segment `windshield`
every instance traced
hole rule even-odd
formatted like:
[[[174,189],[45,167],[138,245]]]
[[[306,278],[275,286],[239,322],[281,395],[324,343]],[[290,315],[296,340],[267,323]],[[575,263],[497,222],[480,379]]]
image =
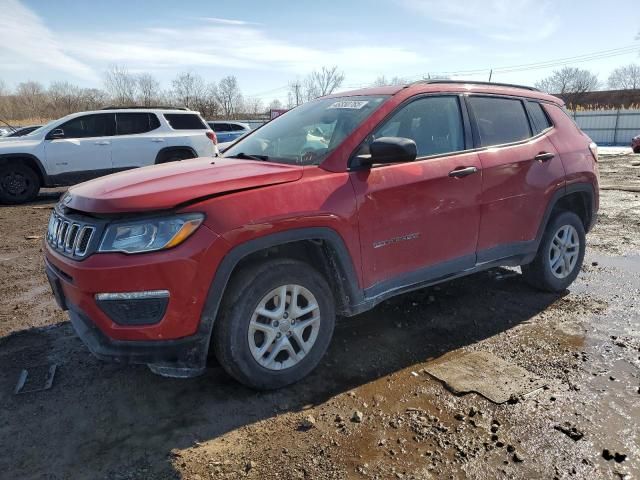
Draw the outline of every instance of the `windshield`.
[[[302,105],[278,117],[242,139],[226,151],[223,156],[240,158],[259,159],[275,162],[302,165],[316,165],[323,161],[333,150],[386,100],[389,96],[350,96],[318,99]]]
[[[29,136],[38,135],[38,134],[43,132],[44,131],[50,126],[56,122],[57,122],[57,120],[53,120],[42,126],[23,136]]]

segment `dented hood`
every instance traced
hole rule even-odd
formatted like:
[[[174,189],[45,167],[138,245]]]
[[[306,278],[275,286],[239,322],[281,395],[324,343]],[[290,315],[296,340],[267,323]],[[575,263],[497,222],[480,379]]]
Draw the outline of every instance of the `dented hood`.
[[[280,164],[263,161],[239,160],[220,158],[200,158],[134,169],[106,176],[71,187],[66,195],[62,200],[65,206],[78,210],[91,213],[114,213],[135,212],[168,209],[187,202],[218,194],[294,181],[300,179],[304,169],[300,166]]]

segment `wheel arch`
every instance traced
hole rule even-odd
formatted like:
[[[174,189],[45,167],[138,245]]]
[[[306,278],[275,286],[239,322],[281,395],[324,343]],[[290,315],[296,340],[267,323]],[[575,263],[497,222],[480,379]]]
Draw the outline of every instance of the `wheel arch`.
[[[336,231],[327,227],[311,227],[284,231],[252,239],[237,246],[227,253],[219,265],[209,288],[201,316],[199,333],[210,337],[226,288],[233,274],[250,262],[277,257],[286,258],[303,259],[325,276],[336,298],[336,313],[346,315],[352,314],[351,306],[360,302],[364,295],[359,286],[355,268],[344,241]]]
[[[182,152],[187,152],[194,158],[198,157],[197,153],[192,147],[184,145],[186,146],[172,146],[164,147],[158,151],[155,160],[155,164],[163,163],[164,159],[169,155],[173,153]]]
[[[19,161],[23,162],[35,171],[39,179],[42,186],[50,186],[50,180],[42,163],[34,154],[20,153],[16,153],[14,154],[0,154],[0,165],[7,164],[13,161]]]
[[[581,219],[585,228],[585,233],[590,230],[595,222],[596,209],[595,198],[595,190],[593,185],[589,183],[578,183],[569,185],[555,192],[547,207],[536,238],[538,244],[553,214],[558,211],[571,211],[577,214]]]

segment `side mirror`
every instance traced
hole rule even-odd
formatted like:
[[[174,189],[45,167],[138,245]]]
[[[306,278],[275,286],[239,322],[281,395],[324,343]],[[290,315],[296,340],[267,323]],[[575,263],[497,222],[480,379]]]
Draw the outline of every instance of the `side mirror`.
[[[384,164],[410,162],[414,161],[417,156],[417,147],[415,142],[409,138],[399,137],[380,137],[372,142],[369,146],[370,155],[358,155],[357,158],[360,165]]]
[[[64,130],[61,128],[56,128],[49,132],[48,136],[47,134],[47,139],[60,139],[65,137]]]

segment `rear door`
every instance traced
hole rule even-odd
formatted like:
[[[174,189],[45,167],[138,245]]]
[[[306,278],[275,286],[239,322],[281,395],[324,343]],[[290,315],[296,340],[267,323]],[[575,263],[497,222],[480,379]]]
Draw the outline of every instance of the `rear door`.
[[[544,111],[539,110],[538,104],[527,107],[527,100],[511,97],[472,95],[467,97],[471,120],[474,125],[475,142],[477,146],[483,148],[479,153],[483,171],[483,180],[481,202],[481,218],[478,242],[478,262],[481,263],[525,252],[532,247],[550,197],[554,191],[563,185],[564,170],[555,148],[547,136],[552,126]],[[539,120],[534,124],[533,115],[528,113],[530,107]]]
[[[374,132],[370,140],[385,136],[412,138],[417,143],[418,157],[415,162],[376,166],[351,172],[351,179],[356,193],[363,259],[363,275],[368,289],[367,296],[373,296],[397,287],[439,277],[474,266],[479,222],[479,198],[481,190],[481,166],[477,153],[464,151],[471,146],[471,135],[466,135],[464,116],[458,95],[419,97],[402,107]],[[459,176],[455,173],[465,169],[471,174]]]
[[[116,135],[113,139],[112,148],[113,167],[115,171],[154,164],[158,153],[167,143],[162,131],[159,130],[160,122],[155,114],[144,112],[115,113]]]
[[[52,131],[61,129],[65,135],[61,138],[53,138],[50,131],[45,138],[45,153],[48,165],[52,175],[61,175],[65,177],[62,181],[72,183],[107,174],[112,172],[112,141],[115,128],[114,113],[101,113],[80,116],[66,122],[52,129]]]

